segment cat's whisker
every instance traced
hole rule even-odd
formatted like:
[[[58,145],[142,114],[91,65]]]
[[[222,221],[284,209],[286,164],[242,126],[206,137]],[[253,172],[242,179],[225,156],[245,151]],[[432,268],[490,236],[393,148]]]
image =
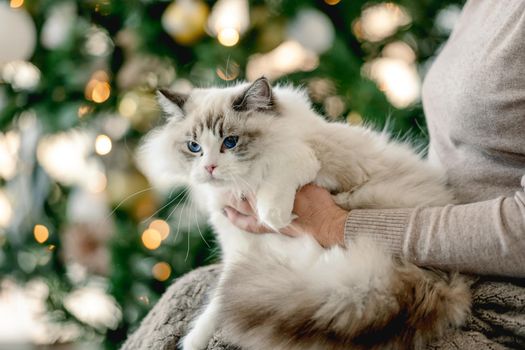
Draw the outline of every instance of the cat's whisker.
[[[200,228],[198,214],[199,214],[198,211],[199,210],[197,206],[194,206],[194,218],[197,225],[197,227],[199,234],[204,242],[208,248],[212,248],[211,247],[208,243],[204,237]]]
[[[175,243],[177,240],[179,235],[180,229],[180,225],[182,218],[182,214],[183,210],[182,210],[186,204],[186,200],[189,195],[190,191],[187,191],[181,201],[182,204],[183,202],[183,206],[181,209],[179,213],[179,216],[177,224],[177,231],[175,237]]]
[[[186,205],[186,201],[189,196],[190,191],[188,190],[187,190],[181,200],[174,208],[170,213],[165,220],[168,221],[172,214],[176,211],[178,207],[182,204],[183,206],[181,209],[184,208],[185,203]]]
[[[171,198],[176,189],[180,188],[175,186],[170,192],[168,198],[169,199]]]
[[[177,200],[187,189],[183,189],[176,197],[168,201],[168,203],[167,203],[160,208],[147,218],[142,220],[141,221],[140,223],[142,224],[148,221],[156,215],[165,208],[167,207]],[[173,194],[173,191],[172,192]]]
[[[189,256],[190,246],[190,237],[191,235],[189,231],[187,234],[187,250],[186,254],[185,259],[184,261],[186,262]],[[193,201],[190,201],[190,214],[193,210],[194,205]],[[193,226],[193,222],[192,224],[190,219],[190,231]]]
[[[184,260],[186,263],[189,256],[190,246],[190,234],[188,231],[187,236],[187,250],[186,255]]]
[[[153,189],[154,187],[155,186],[151,186],[151,187],[138,191],[128,196],[119,202],[114,208],[107,216],[105,219],[106,220],[110,218],[118,209],[121,205],[122,205],[128,200],[138,195]]]

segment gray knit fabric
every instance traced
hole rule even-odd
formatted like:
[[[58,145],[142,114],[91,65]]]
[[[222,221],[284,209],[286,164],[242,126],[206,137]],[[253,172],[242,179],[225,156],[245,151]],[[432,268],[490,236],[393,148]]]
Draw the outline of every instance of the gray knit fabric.
[[[525,349],[525,296],[521,291],[525,281],[495,281],[479,280],[473,284],[473,313],[469,318],[463,330],[451,334],[428,347],[431,350],[473,349],[480,350],[491,350],[511,348],[520,349]],[[215,285],[220,269],[220,265],[214,265],[200,268],[180,278],[170,287],[148,315],[137,330],[127,340],[122,349],[127,350],[157,349],[161,350],[176,349],[180,338],[187,333],[190,321],[198,315],[211,288]],[[220,328],[208,344],[208,350],[240,350],[236,347],[221,341]]]

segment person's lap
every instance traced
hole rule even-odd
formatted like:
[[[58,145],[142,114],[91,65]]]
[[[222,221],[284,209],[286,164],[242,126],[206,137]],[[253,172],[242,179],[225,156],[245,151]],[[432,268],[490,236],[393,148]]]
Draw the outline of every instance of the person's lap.
[[[524,281],[503,282],[489,281],[479,281],[473,287],[473,313],[469,318],[464,329],[446,336],[428,347],[433,350],[470,349],[482,350],[487,349],[505,349],[506,347],[525,348],[525,289],[523,285]],[[148,349],[177,349],[180,338],[187,333],[192,320],[197,316],[206,300],[209,291],[215,284],[220,271],[220,265],[213,265],[194,270],[178,279],[165,293],[159,301],[142,322],[138,329],[131,334],[121,349],[127,350]],[[208,345],[208,350],[239,350],[235,346],[227,344],[221,340],[220,330],[218,331]]]

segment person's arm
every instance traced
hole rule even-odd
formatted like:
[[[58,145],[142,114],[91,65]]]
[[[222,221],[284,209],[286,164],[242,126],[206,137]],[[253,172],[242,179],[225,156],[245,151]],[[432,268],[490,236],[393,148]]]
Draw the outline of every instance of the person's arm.
[[[293,211],[298,216],[290,225],[280,230],[280,233],[291,236],[295,236],[303,234],[310,234],[324,247],[329,247],[337,244],[343,246],[345,238],[344,232],[345,224],[349,212],[337,206],[328,191],[315,185],[310,184],[301,188],[296,194]],[[242,200],[231,197],[229,201],[231,205],[224,208],[224,213],[233,224],[245,231],[253,233],[264,233],[273,232],[272,229],[260,223],[255,212],[254,198],[250,198]]]
[[[525,191],[517,192],[514,197],[503,197],[488,201],[462,205],[450,205],[442,207],[399,209],[360,209],[352,210],[349,215],[335,205],[327,191],[315,186],[305,186],[297,195],[294,211],[299,217],[294,221],[295,227],[285,229],[282,233],[293,235],[298,231],[311,233],[325,248],[336,244],[351,245],[353,238],[367,236],[390,253],[402,256],[421,266],[429,266],[469,273],[503,275],[517,277],[525,277]],[[235,205],[236,209],[227,208],[225,213],[232,222],[240,228],[250,232],[268,232],[268,228],[259,225],[248,202]],[[525,188],[525,176],[521,183]]]
[[[512,197],[502,197],[492,200],[462,205],[449,205],[442,207],[406,209],[366,210],[352,210],[346,222],[345,229],[345,240],[349,245],[355,237],[367,236],[391,253],[402,256],[418,265],[427,266],[470,273],[500,275],[516,277],[525,277],[525,192],[519,191]],[[525,176],[521,183],[525,188]]]

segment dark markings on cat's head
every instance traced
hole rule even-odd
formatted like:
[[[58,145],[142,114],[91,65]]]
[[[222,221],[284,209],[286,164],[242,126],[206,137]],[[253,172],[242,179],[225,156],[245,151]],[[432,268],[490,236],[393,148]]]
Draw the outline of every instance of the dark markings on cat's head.
[[[157,92],[157,99],[162,111],[167,117],[174,118],[177,120],[184,118],[184,106],[190,95],[175,92],[165,89],[158,89]]]
[[[209,130],[213,130],[212,127],[214,120],[218,118],[218,117],[213,115],[213,113],[209,113],[205,119],[204,123],[207,129]]]
[[[236,147],[231,150],[237,157],[239,161],[245,162],[254,160],[258,156],[258,152],[253,151],[252,147],[254,142],[262,135],[262,132],[258,130],[249,130],[239,133],[239,141]]]
[[[188,100],[189,96],[188,94],[179,93],[171,91],[167,89],[162,88],[157,91],[162,95],[182,109],[187,100]]]
[[[244,111],[273,112],[276,112],[277,108],[276,101],[270,83],[267,78],[263,76],[255,81],[240,95],[233,100],[232,106],[235,111],[243,112]]]

